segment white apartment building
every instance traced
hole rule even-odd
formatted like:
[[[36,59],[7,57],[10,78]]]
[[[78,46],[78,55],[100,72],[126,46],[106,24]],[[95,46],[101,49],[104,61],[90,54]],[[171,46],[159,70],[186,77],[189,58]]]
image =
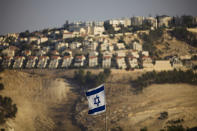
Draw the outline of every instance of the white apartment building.
[[[137,42],[133,42],[133,50],[142,51],[142,45],[141,44]]]

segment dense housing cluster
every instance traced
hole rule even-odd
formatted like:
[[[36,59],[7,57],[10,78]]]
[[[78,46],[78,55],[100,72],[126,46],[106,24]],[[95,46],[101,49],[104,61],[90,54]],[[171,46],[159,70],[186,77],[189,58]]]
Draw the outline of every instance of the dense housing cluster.
[[[137,17],[118,19],[96,22],[78,22],[70,23],[67,21],[61,28],[47,29],[40,31],[31,32],[27,31],[19,33],[8,34],[4,36],[0,36],[0,46],[1,54],[0,60],[1,64],[4,68],[23,69],[21,68],[31,69],[38,68],[42,69],[44,68],[55,69],[60,68],[64,69],[69,68],[107,68],[130,69],[142,69],[142,68],[150,70],[170,70],[184,67],[183,60],[190,60],[192,56],[183,56],[182,58],[174,56],[164,60],[155,60],[150,55],[150,51],[144,47],[143,42],[137,37],[141,34],[148,34],[150,30],[156,30],[159,28],[167,28],[179,26],[196,27],[197,23],[197,18],[190,16],[173,17],[165,16],[159,16],[155,17]],[[185,67],[189,66],[186,62]]]

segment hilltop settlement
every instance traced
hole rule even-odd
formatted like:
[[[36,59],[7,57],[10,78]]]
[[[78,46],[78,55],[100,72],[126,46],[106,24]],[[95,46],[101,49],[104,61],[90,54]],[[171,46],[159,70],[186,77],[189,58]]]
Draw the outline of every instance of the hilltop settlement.
[[[137,70],[141,69],[148,70],[166,70],[196,68],[196,64],[191,61],[197,59],[197,49],[196,51],[197,44],[197,17],[189,16],[172,17],[163,15],[164,16],[150,17],[144,17],[138,16],[130,18],[113,19],[105,21],[75,22],[69,23],[67,20],[61,28],[43,29],[45,30],[31,32],[27,31],[19,33],[14,33],[0,36],[0,63],[3,68],[16,69],[42,69],[46,68],[51,69],[60,69],[83,68],[113,68],[131,70]],[[189,52],[177,53],[181,47],[176,47],[174,52],[167,53],[163,56],[162,47],[159,51],[155,45],[155,43],[162,43],[166,44],[164,49],[168,50],[170,42],[175,39],[184,42]],[[182,34],[182,33],[187,36],[182,37],[178,35]]]

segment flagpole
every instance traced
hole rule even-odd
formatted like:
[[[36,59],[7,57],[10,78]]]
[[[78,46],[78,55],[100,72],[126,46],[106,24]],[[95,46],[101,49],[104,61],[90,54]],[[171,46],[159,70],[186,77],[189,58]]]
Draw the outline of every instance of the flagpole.
[[[105,116],[105,131],[107,131],[107,111],[106,109]]]
[[[106,94],[105,100],[106,104],[105,102],[106,106],[105,104],[106,108],[105,115],[105,131],[107,131],[107,103],[106,99],[108,98],[106,98],[107,96]]]

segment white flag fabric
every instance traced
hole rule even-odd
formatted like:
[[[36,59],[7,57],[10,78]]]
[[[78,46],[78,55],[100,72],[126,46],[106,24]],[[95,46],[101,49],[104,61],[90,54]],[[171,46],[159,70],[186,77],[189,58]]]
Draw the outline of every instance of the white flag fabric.
[[[97,87],[89,90],[86,93],[86,94],[88,101],[89,106],[89,110],[88,114],[94,115],[101,114],[99,113],[105,112],[106,108],[105,93],[104,89],[104,85],[101,85]]]

